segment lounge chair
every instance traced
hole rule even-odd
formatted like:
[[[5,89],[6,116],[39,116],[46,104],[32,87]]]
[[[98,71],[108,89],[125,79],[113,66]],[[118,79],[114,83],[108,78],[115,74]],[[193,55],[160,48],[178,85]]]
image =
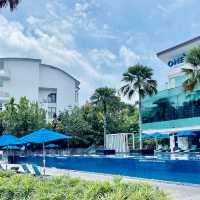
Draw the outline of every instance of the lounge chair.
[[[197,150],[197,145],[192,145],[190,149],[185,150],[184,152],[189,152],[187,153],[192,152],[196,152]]]
[[[175,147],[174,149],[174,153],[179,153],[184,151],[179,147]]]
[[[4,170],[3,171],[5,170],[2,165],[1,163],[0,166],[0,170]]]
[[[31,172],[26,164],[22,164],[21,166],[24,172],[24,173],[31,174]]]
[[[39,169],[36,165],[32,165],[32,168],[35,176],[41,176],[42,175]]]

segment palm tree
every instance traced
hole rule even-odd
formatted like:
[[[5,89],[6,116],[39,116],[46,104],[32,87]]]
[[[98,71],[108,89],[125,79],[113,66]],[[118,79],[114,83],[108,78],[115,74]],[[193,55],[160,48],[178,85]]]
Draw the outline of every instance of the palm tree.
[[[145,96],[149,95],[149,96],[153,95],[157,93],[157,83],[156,81],[152,79],[153,74],[153,70],[151,68],[139,64],[129,67],[127,72],[123,74],[123,77],[122,82],[123,80],[126,84],[122,87],[121,86],[121,91],[124,96],[128,96],[129,100],[130,99],[132,98],[134,94],[138,94],[138,98],[139,114],[139,125],[140,145],[140,149],[142,149],[142,126],[141,107],[141,101]]]
[[[5,7],[9,5],[11,11],[12,11],[16,8],[20,1],[21,0],[0,0],[0,8],[1,8]]]
[[[106,87],[102,87],[104,88],[99,88],[95,90],[95,92],[91,97],[90,99],[92,104],[96,106],[102,110],[104,117],[104,148],[106,148],[106,143],[107,125],[107,117],[108,111],[115,103],[115,102],[120,98],[116,96],[116,92],[115,89],[110,88]]]
[[[186,62],[190,64],[190,67],[188,68],[183,68],[182,70],[188,77],[189,78],[185,80],[182,85],[185,92],[188,91],[193,91],[196,86],[200,83],[200,46],[198,47],[194,47],[196,48],[191,49],[190,53],[188,54],[186,58]]]

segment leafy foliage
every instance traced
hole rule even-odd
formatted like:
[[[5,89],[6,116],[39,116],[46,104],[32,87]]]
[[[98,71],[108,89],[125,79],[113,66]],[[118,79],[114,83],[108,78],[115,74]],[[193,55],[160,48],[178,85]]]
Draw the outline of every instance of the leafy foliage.
[[[84,146],[89,146],[93,144],[96,145],[103,145],[104,123],[104,112],[102,109],[102,104],[95,104],[87,102],[86,104],[79,108],[75,108],[70,112],[64,111],[66,112],[61,112],[57,119],[55,123],[49,125],[49,129],[54,127],[57,131],[65,133],[66,132],[72,133],[76,137],[71,141],[71,145]],[[137,114],[137,110],[134,106],[123,103],[118,96],[115,100],[115,103],[109,105],[109,109],[107,111],[107,132],[108,134],[124,132],[132,132],[138,130],[138,124],[137,126],[138,119]]]
[[[98,109],[102,111],[104,123],[103,122],[104,132],[104,147],[106,142],[107,127],[108,115],[108,111],[114,109],[116,107],[116,103],[119,101],[119,97],[115,95],[117,94],[116,93],[115,89],[106,87],[102,88],[100,88],[96,89],[94,94],[90,98],[92,105],[96,106],[97,108]]]
[[[15,103],[15,99],[11,98],[9,102],[5,105],[5,107],[4,111],[0,113],[0,121],[2,126],[1,130],[5,132],[10,132],[19,136],[31,131],[37,129],[44,127],[45,127],[46,123],[45,115],[45,111],[41,108],[39,106],[37,103],[32,103],[25,97],[21,97],[19,104]]]
[[[12,11],[17,7],[20,2],[20,0],[0,0],[0,8],[1,8],[9,6],[11,11]]]
[[[123,74],[123,76],[122,81],[125,82],[125,85],[121,87],[121,91],[123,95],[128,97],[130,99],[136,94],[137,94],[139,98],[138,103],[139,107],[138,111],[139,109],[138,115],[139,113],[139,124],[140,144],[140,149],[142,149],[142,125],[141,106],[141,100],[146,96],[151,96],[157,93],[157,81],[152,79],[153,74],[153,70],[150,68],[149,67],[138,64],[130,67],[129,67],[127,72]]]
[[[193,91],[197,85],[198,84],[200,83],[200,46],[198,47],[193,48],[187,56],[186,58],[187,64],[188,62],[191,66],[188,68],[183,68],[182,71],[187,75],[188,79],[186,79],[183,83],[183,88],[185,92],[188,91]]]
[[[142,98],[148,95],[154,95],[157,91],[157,83],[156,81],[152,79],[153,74],[153,70],[151,68],[141,65],[137,64],[137,65],[129,67],[127,72],[123,74],[123,77],[122,82],[123,80],[126,84],[121,88],[121,90],[124,96],[128,96],[129,99],[131,99],[136,92],[141,98]]]
[[[8,172],[0,172],[0,199],[3,200],[53,200],[118,200],[170,200],[162,191],[155,189],[150,185],[145,183],[127,183],[121,182],[121,178],[115,178],[113,183],[105,182],[94,182],[81,180],[76,178],[64,177],[50,177],[41,179],[41,178],[23,175],[18,175]]]

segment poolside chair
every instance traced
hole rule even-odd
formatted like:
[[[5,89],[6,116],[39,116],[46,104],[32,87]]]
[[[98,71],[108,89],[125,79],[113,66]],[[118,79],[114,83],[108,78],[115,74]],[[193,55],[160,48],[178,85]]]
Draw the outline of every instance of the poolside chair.
[[[187,153],[192,152],[196,152],[197,150],[197,145],[192,145],[190,149],[185,150],[184,152],[189,152]]]
[[[0,166],[0,170],[4,170],[3,171],[5,170],[2,165],[1,163]]]
[[[42,176],[42,175],[38,167],[39,166],[33,165],[32,164],[32,168],[35,176]]]
[[[24,173],[31,174],[31,172],[28,167],[27,164],[21,164],[22,170],[23,168]]]

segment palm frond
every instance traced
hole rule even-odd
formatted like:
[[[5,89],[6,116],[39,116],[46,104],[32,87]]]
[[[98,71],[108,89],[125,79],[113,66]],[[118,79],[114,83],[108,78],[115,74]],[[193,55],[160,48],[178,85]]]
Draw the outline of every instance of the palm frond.
[[[186,79],[188,80],[184,81],[182,87],[183,85],[183,89],[185,92],[190,91],[190,92],[193,91],[197,83],[197,80],[193,79]]]
[[[11,11],[13,11],[17,6],[20,2],[20,0],[0,0],[0,8],[7,7],[9,5]]]

